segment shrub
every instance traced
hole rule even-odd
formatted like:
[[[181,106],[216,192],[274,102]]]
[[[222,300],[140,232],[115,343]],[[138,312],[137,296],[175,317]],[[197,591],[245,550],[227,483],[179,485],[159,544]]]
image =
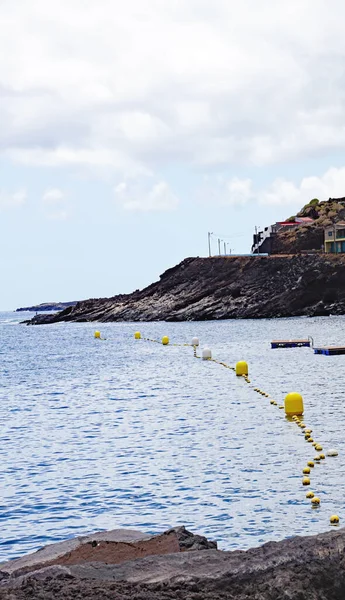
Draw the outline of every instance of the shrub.
[[[309,206],[317,206],[319,203],[319,199],[315,198],[313,199],[309,202]]]

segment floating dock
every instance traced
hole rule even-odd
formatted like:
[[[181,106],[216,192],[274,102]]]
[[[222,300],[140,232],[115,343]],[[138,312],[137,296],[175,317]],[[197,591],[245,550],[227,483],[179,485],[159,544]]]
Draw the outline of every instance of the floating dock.
[[[305,347],[310,347],[311,345],[311,341],[309,340],[275,340],[271,342],[271,348],[286,348]]]
[[[341,355],[345,354],[345,347],[326,347],[322,348],[314,348],[314,353],[316,354],[329,355],[327,356],[336,355]]]

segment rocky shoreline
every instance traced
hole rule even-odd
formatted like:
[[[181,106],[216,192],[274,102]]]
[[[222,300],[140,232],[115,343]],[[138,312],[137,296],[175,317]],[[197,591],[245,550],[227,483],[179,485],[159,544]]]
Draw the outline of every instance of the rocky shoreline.
[[[185,321],[242,318],[265,318],[303,316],[320,316],[332,314],[345,314],[345,255],[305,254],[248,257],[244,256],[234,257],[188,258],[164,273],[157,282],[140,291],[108,298],[86,300],[55,314],[49,315],[37,315],[26,324],[46,324],[64,321],[84,322],[139,321]]]
[[[285,598],[291,600],[343,600],[345,596],[345,528],[314,536],[289,538],[280,542],[269,542],[260,547],[244,551],[218,551],[215,543],[189,532],[183,527],[178,527],[156,536],[148,536],[139,531],[117,530],[90,535],[45,547],[37,552],[16,560],[0,564],[0,600],[26,600],[34,598],[63,600],[101,598],[113,599],[168,600],[178,598],[182,600],[279,600]]]

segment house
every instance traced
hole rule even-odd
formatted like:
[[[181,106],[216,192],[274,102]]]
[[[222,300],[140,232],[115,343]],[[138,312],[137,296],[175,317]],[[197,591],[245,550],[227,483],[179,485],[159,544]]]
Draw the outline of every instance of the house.
[[[253,244],[251,250],[252,254],[261,253],[266,253],[271,254],[273,249],[273,245],[274,237],[278,232],[299,227],[303,225],[307,225],[313,222],[313,219],[306,217],[295,217],[295,221],[289,221],[277,222],[271,226],[265,227],[263,231],[256,232],[253,236]]]
[[[345,253],[345,222],[339,222],[325,228],[324,231],[324,248],[326,253]]]

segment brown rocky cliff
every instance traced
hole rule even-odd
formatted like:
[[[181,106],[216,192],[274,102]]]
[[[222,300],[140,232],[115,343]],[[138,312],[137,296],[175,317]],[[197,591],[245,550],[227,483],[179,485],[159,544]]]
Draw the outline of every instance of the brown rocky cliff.
[[[200,320],[235,318],[261,318],[312,315],[345,314],[345,255],[324,255],[313,254],[305,255],[258,257],[235,257],[189,258],[163,274],[159,281],[140,291],[103,299],[93,299],[78,303],[76,306],[54,315],[39,315],[28,323],[36,324],[69,321],[83,322],[88,321],[142,321],[165,320],[169,321]]]

